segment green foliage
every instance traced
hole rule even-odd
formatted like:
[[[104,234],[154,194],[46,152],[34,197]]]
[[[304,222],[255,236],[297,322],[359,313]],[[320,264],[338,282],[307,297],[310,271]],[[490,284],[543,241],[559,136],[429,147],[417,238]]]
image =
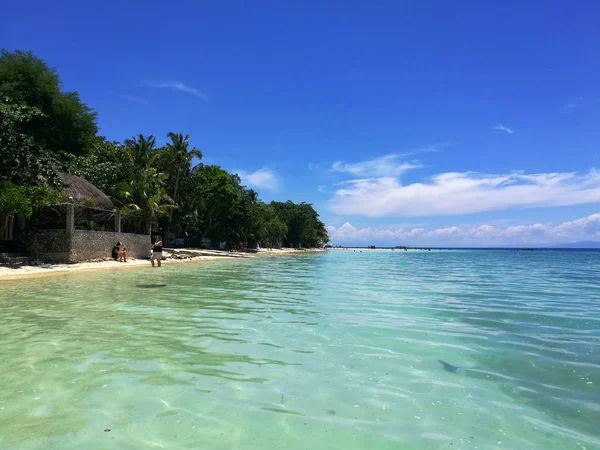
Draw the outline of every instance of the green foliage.
[[[182,204],[188,212],[187,222],[197,231],[196,238],[210,237],[213,242],[236,239],[231,227],[238,208],[241,202],[240,187],[230,175],[229,173],[217,166],[208,166],[200,165],[190,177],[186,179],[182,191]]]
[[[44,148],[59,155],[68,154],[82,155],[88,152],[97,132],[96,113],[80,101],[78,93],[74,92],[62,92],[60,81],[55,69],[48,67],[45,62],[34,56],[32,52],[16,51],[12,53],[3,49],[0,53],[0,94],[9,98],[16,104],[25,105],[36,108],[43,113],[34,117],[28,124],[27,133]]]
[[[189,135],[177,134],[171,132],[166,136],[171,140],[164,148],[159,150],[156,158],[158,167],[168,174],[167,182],[167,186],[172,195],[173,203],[177,205],[180,181],[182,176],[189,176],[191,167],[191,163],[194,158],[201,160],[203,155],[200,150],[193,148],[189,151]],[[171,225],[173,214],[175,208],[170,208],[168,219],[163,233],[168,236]]]
[[[60,184],[52,167],[53,159],[34,138],[26,133],[27,125],[42,114],[37,108],[12,104],[5,98],[0,98],[0,217],[11,215],[27,218],[31,216],[36,208],[45,204],[58,201]]]
[[[165,188],[166,174],[158,171],[152,164],[156,159],[156,152],[154,148],[155,137],[146,138],[141,134],[136,138],[126,141],[126,148],[128,159],[132,165],[132,172],[128,179],[118,182],[113,189],[115,193],[114,198],[126,213],[137,218],[139,222],[141,232],[146,233],[150,232],[152,225],[156,223],[158,219],[165,216],[173,206]]]
[[[8,181],[0,181],[0,217],[14,215],[18,217],[27,218],[31,217],[34,211],[41,206],[59,201],[60,195],[57,190],[43,186],[18,186]]]
[[[58,182],[52,169],[53,157],[30,135],[25,131],[32,120],[44,116],[39,109],[23,105],[12,104],[7,98],[0,98],[0,179],[7,180],[24,185],[45,185],[58,186]]]
[[[241,241],[250,246],[258,244],[266,245],[270,243],[277,247],[282,245],[312,247],[328,240],[324,224],[318,220],[318,215],[311,205],[304,203],[298,205],[290,201],[284,203],[274,202],[268,205],[260,201],[256,192],[252,189],[248,190],[241,186],[239,176],[230,174],[217,166],[209,166],[199,165],[190,176],[184,179],[182,186],[181,210],[179,214],[181,228],[190,236],[192,241],[198,243],[203,237],[209,237],[213,243],[226,241],[235,246]]]
[[[66,165],[67,171],[86,179],[108,195],[115,195],[114,188],[119,182],[132,179],[135,167],[131,153],[128,148],[117,142],[110,142],[102,137],[97,137],[92,147],[90,155],[73,157]]]
[[[3,50],[0,54],[0,171],[2,215],[11,214],[29,218],[39,206],[58,201],[60,184],[55,171],[69,154],[82,154],[89,150],[89,143],[97,131],[94,112],[80,102],[77,92],[60,92],[60,82],[55,71],[29,52],[17,51],[13,53]]]
[[[270,220],[265,223],[265,235],[268,242],[277,247],[283,245],[284,240],[288,231],[288,228],[285,222],[277,218],[273,218],[275,219]]]
[[[189,149],[189,135],[178,134],[170,132],[167,136],[170,140],[162,151],[161,155],[164,166],[164,170],[171,176],[179,174],[183,172],[189,172],[191,163],[194,158],[201,160],[203,156],[201,151],[195,148]]]
[[[127,148],[134,167],[138,170],[139,169],[145,170],[149,168],[156,159],[158,155],[155,151],[155,137],[151,135],[146,138],[141,133],[137,137],[133,137],[125,141],[125,145]]]
[[[290,201],[284,202],[272,202],[271,206],[280,220],[284,221],[288,228],[284,244],[290,247],[314,247],[321,243],[329,242],[325,226],[319,219],[318,214],[310,204],[304,203],[296,204]]]

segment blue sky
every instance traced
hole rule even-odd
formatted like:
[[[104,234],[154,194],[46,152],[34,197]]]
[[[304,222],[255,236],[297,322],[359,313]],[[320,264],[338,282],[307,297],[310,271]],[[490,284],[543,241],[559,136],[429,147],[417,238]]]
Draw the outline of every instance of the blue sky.
[[[245,182],[258,190],[263,200],[303,200],[313,203],[329,227],[333,242],[346,244],[487,245],[566,242],[600,237],[600,122],[600,35],[597,24],[600,6],[592,2],[527,1],[482,2],[478,1],[372,2],[148,2],[12,2],[3,8],[6,19],[0,31],[0,45],[10,49],[30,49],[57,69],[66,89],[79,91],[82,99],[97,111],[102,134],[119,141],[138,133],[157,135],[159,143],[169,131],[189,133],[193,144],[204,151],[206,161],[240,173]]]

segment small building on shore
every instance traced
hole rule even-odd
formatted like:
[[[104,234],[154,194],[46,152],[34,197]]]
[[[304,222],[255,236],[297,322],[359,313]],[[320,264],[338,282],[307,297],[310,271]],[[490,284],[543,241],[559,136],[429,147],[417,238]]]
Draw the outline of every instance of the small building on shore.
[[[39,261],[73,263],[87,261],[110,259],[112,248],[120,241],[130,257],[137,258],[149,258],[151,241],[149,234],[132,233],[124,227],[126,220],[107,195],[91,183],[83,178],[62,172],[56,173],[63,186],[63,202],[41,208],[30,219],[24,220],[11,218],[2,218],[0,244],[5,259],[9,260],[11,253],[20,257],[24,255]]]

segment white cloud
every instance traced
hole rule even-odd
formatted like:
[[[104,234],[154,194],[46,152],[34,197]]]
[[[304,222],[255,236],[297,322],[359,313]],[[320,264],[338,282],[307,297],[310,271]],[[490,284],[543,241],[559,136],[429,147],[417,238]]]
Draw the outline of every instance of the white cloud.
[[[355,242],[378,241],[384,241],[393,242],[399,239],[418,236],[425,231],[423,228],[414,228],[410,230],[398,229],[386,229],[368,228],[358,229],[347,222],[337,229],[331,225],[326,227],[332,242]]]
[[[242,183],[248,186],[258,188],[269,190],[277,190],[280,184],[280,180],[275,171],[270,170],[266,168],[263,168],[251,173],[243,171],[239,171],[236,173],[240,176]]]
[[[443,228],[435,230],[429,233],[429,235],[436,236],[450,236],[457,233],[460,230],[456,227],[446,227],[448,228]]]
[[[149,102],[145,99],[128,95],[123,95],[123,97],[129,100],[140,104],[146,107],[150,106],[149,105]]]
[[[340,215],[358,215],[372,217],[399,216],[411,217],[424,216],[457,215],[512,208],[563,206],[594,203],[600,201],[600,172],[592,170],[586,174],[566,173],[551,173],[527,174],[520,172],[496,175],[487,175],[468,172],[458,173],[452,172],[439,174],[433,177],[427,182],[404,185],[396,178],[390,176],[375,178],[356,179],[345,182],[342,188],[336,190],[329,204],[329,210]]]
[[[509,134],[513,134],[514,132],[514,130],[508,127],[506,127],[500,124],[499,124],[495,126],[494,129],[495,130],[503,131]]]
[[[190,94],[198,97],[204,99],[208,98],[205,94],[197,89],[189,86],[179,81],[171,81],[147,81],[143,82],[143,85],[154,88],[165,88]]]
[[[501,227],[496,227],[485,224],[465,227],[455,226],[436,229],[428,231],[422,228],[415,228],[407,230],[401,228],[393,229],[378,229],[368,228],[358,229],[347,222],[338,228],[328,225],[327,229],[332,243],[360,244],[364,243],[368,244],[377,243],[391,245],[422,245],[433,246],[437,245],[450,246],[457,245],[488,246],[492,245],[545,244],[553,244],[600,238],[600,212],[583,218],[554,225],[550,223]]]
[[[442,152],[444,148],[450,146],[450,142],[443,142],[441,143],[414,149],[404,152],[400,153],[399,156],[406,157],[421,153],[435,153]]]
[[[332,167],[332,171],[337,172],[349,173],[354,176],[363,176],[396,177],[411,169],[421,167],[417,162],[407,162],[401,161],[402,155],[393,154],[374,159],[355,163],[345,163],[341,161],[335,162]]]
[[[553,228],[552,227],[552,232],[558,236],[568,236],[574,233],[577,233],[590,236],[600,236],[600,214],[593,214],[593,215],[573,221],[563,223]]]

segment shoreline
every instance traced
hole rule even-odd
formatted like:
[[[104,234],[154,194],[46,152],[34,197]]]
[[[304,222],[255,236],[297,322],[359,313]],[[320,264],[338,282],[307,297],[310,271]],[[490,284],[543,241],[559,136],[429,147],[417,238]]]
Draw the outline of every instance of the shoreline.
[[[110,260],[94,261],[75,263],[49,263],[15,268],[0,266],[0,281],[6,281],[46,277],[84,271],[101,270],[131,269],[144,267],[151,268],[150,259],[128,259],[127,263]],[[221,261],[229,259],[250,259],[260,257],[284,256],[324,251],[319,249],[308,249],[304,250],[286,249],[260,250],[256,253],[236,252],[231,252],[216,250],[184,249],[165,250],[166,261],[161,262],[167,266],[185,263],[197,263],[211,261]]]

